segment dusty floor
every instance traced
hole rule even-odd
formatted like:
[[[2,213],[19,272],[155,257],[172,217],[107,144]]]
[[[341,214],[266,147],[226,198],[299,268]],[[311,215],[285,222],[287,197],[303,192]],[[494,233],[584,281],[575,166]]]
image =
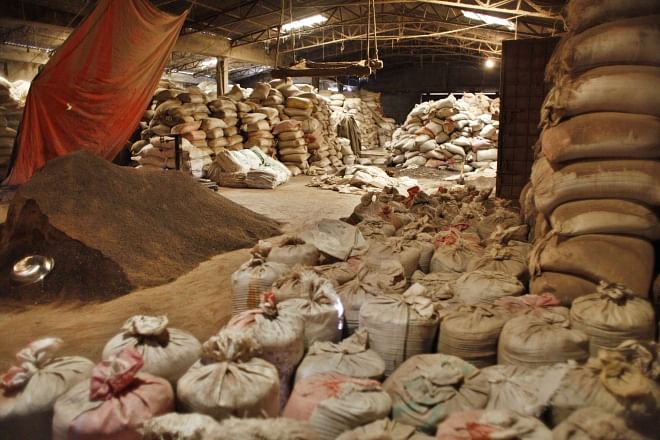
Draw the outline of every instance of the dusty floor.
[[[196,269],[168,284],[135,292],[104,303],[88,304],[65,303],[35,306],[22,310],[4,308],[4,312],[0,311],[0,334],[2,338],[0,345],[0,373],[14,362],[14,354],[29,341],[42,336],[58,336],[66,342],[62,354],[78,354],[98,361],[105,342],[117,332],[125,319],[134,314],[167,314],[172,326],[189,330],[200,339],[204,339],[217,332],[230,316],[231,306],[230,275],[249,257],[249,249],[244,249],[217,256],[199,265]],[[306,187],[309,177],[297,177],[286,185],[275,190],[221,189],[223,195],[253,210],[285,223],[282,228],[284,233],[291,233],[321,218],[337,218],[350,215],[360,196],[343,194]],[[6,204],[1,204],[0,209],[0,222],[4,221],[6,214]]]

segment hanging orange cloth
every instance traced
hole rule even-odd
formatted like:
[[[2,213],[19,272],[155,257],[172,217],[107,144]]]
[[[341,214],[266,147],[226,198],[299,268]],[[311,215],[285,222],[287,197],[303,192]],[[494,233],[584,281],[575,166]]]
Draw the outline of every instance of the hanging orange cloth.
[[[12,162],[12,168],[6,183],[16,185],[25,182],[51,159],[81,149],[90,151],[108,160],[112,160],[124,146],[140,120],[157,86],[168,58],[188,13],[175,17],[156,9],[148,0],[99,0],[95,9],[74,31],[45,66],[32,83],[28,96]]]

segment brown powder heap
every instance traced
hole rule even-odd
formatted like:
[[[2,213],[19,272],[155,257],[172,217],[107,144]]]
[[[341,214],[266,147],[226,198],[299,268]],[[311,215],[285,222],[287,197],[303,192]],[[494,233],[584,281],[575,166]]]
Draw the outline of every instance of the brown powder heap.
[[[75,297],[85,300],[105,299],[126,293],[135,288],[152,286],[166,283],[189,271],[213,255],[254,245],[258,240],[278,234],[278,223],[251,211],[199,185],[184,173],[139,170],[116,166],[88,152],[77,152],[51,161],[19,190],[11,204],[0,238],[0,292],[27,301],[40,301]],[[10,270],[15,260],[34,253],[54,257],[56,266],[41,284],[18,287],[9,282]]]

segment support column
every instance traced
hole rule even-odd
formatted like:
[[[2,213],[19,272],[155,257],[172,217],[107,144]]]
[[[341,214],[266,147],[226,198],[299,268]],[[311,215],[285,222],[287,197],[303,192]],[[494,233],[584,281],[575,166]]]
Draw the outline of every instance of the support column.
[[[316,76],[315,76],[313,77],[312,78],[312,86],[315,87],[320,93],[320,77]]]
[[[222,57],[217,57],[216,71],[217,93],[218,96],[225,95],[228,91],[228,70],[226,66],[225,59]]]

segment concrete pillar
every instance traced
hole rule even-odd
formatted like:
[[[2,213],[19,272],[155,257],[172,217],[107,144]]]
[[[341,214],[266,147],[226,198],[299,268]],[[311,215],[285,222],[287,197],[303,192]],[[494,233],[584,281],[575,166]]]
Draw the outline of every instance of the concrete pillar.
[[[316,76],[315,76],[313,77],[312,78],[312,86],[315,87],[320,93],[320,77]]]
[[[218,96],[228,93],[228,70],[225,61],[224,57],[217,57],[216,72],[217,92]]]

